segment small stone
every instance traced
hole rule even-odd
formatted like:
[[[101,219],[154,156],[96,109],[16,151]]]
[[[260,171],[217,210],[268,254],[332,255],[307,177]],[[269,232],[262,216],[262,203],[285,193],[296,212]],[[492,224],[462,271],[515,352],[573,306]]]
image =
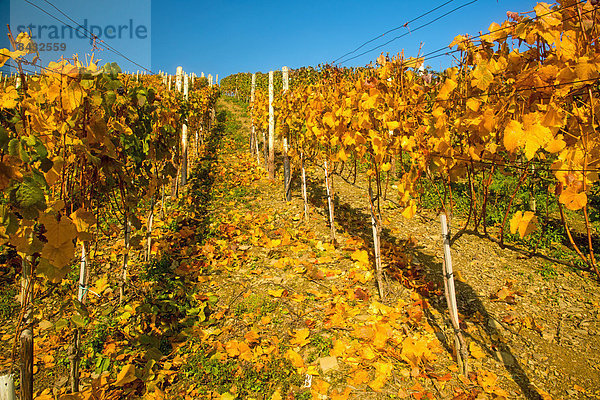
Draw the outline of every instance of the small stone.
[[[492,318],[491,318],[487,321],[488,327],[497,331],[498,331],[501,329],[501,325],[495,320]]]
[[[542,331],[542,335],[543,339],[549,342],[551,342],[554,340],[555,336],[552,332],[546,331]]]
[[[319,359],[319,364],[324,374],[332,370],[337,370],[339,367],[339,365],[336,357],[330,357],[332,356],[328,357],[323,357]]]
[[[501,361],[506,367],[513,366],[517,363],[516,362],[515,358],[510,353],[501,351],[496,351],[496,355],[499,361]]]

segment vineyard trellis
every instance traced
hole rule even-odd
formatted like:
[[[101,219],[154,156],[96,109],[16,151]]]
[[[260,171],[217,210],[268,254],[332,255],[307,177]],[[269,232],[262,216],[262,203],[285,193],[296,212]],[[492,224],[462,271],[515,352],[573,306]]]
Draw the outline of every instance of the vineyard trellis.
[[[98,222],[116,217],[121,223],[122,244],[119,289],[121,303],[127,297],[129,253],[133,237],[146,239],[146,259],[150,258],[154,209],[159,200],[164,211],[165,187],[172,181],[176,188],[187,183],[189,146],[197,150],[210,130],[219,90],[205,79],[195,79],[178,68],[176,91],[170,91],[171,76],[166,75],[124,74],[115,63],[98,66],[93,59],[85,65],[77,57],[52,63],[39,74],[28,74],[23,65],[33,65],[27,58],[31,40],[28,34],[22,32],[16,39],[9,35],[14,50],[0,49],[0,67],[10,60],[16,63],[18,75],[4,81],[4,89],[0,95],[0,185],[4,193],[0,213],[0,243],[15,249],[22,258],[21,310],[13,347],[13,366],[16,359],[17,339],[21,337],[21,398],[30,399],[33,395],[33,301],[38,294],[39,278],[58,284],[69,271],[77,242],[80,247],[80,267],[77,294],[68,306],[76,311],[67,323],[72,325],[74,332],[69,352],[71,392],[79,391],[80,338],[87,325],[86,298],[89,292],[90,266],[94,261],[92,249],[103,236]],[[148,218],[141,218],[141,211],[149,208]],[[195,132],[196,140],[190,141],[188,132]]]
[[[589,2],[563,0],[554,6],[539,2],[532,13],[508,13],[508,19],[501,24],[491,23],[488,32],[474,37],[457,36],[449,46],[457,64],[439,73],[423,68],[428,55],[411,58],[380,56],[375,67],[352,69],[326,65],[319,69],[291,70],[289,90],[275,90],[275,99],[266,96],[265,84],[249,87],[250,74],[237,74],[222,80],[224,93],[235,94],[246,102],[251,97],[253,129],[265,133],[268,111],[274,104],[277,136],[284,142],[282,152],[293,159],[302,181],[303,198],[306,204],[304,167],[307,160],[323,166],[332,238],[335,242],[332,171],[343,170],[349,163],[355,177],[359,166],[365,170],[368,183],[367,196],[373,233],[374,257],[380,296],[384,297],[379,250],[381,223],[380,201],[385,194],[391,174],[398,175],[396,182],[402,214],[409,218],[415,214],[424,181],[441,182],[443,193],[438,192],[438,209],[453,216],[453,185],[463,181],[468,189],[468,216],[458,235],[471,227],[476,233],[482,227],[485,235],[504,246],[506,229],[522,238],[535,230],[538,219],[534,196],[528,208],[516,206],[515,197],[524,186],[539,187],[554,199],[567,240],[582,262],[600,279],[592,238],[595,234],[589,215],[590,196],[599,179],[600,161],[600,143],[597,126],[599,107],[600,49],[597,7]],[[519,171],[515,186],[505,200],[498,236],[493,236],[488,228],[491,190],[499,173],[508,174]],[[566,211],[582,220],[585,227],[585,243],[575,241]],[[273,143],[263,141],[264,151],[273,152]],[[257,133],[251,148],[258,148]],[[235,85],[235,92],[227,89]]]

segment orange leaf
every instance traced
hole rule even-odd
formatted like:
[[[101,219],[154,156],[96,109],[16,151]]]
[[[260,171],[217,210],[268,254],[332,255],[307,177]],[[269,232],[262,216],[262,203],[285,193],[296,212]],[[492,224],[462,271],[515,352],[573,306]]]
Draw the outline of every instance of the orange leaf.
[[[117,376],[117,381],[113,384],[116,386],[123,386],[137,379],[135,375],[135,365],[131,364],[127,364],[129,365],[124,366],[121,370]]]
[[[240,343],[236,340],[232,340],[228,342],[227,342],[225,346],[227,353],[230,357],[235,357],[240,355],[239,344]]]
[[[355,387],[360,385],[368,381],[369,379],[369,373],[365,370],[357,370],[352,376],[352,378],[348,378],[348,384]]]
[[[278,298],[282,297],[283,294],[285,289],[281,289],[275,290],[269,289],[267,292],[269,295],[274,297]]]
[[[472,341],[469,345],[469,349],[471,356],[472,356],[477,359],[484,358],[486,355],[482,349],[477,343],[473,342]]]
[[[533,212],[529,211],[524,212],[517,211],[514,215],[510,222],[510,231],[514,234],[518,231],[521,238],[532,232],[536,226],[537,218]]]
[[[506,149],[510,152],[521,145],[523,140],[524,133],[522,124],[517,121],[511,120],[506,126],[504,130],[504,135],[503,142]]]
[[[497,380],[498,379],[497,375],[492,372],[483,370],[479,370],[477,376],[477,380],[479,384],[483,388],[486,393],[492,393]]]
[[[357,262],[360,266],[367,267],[369,266],[369,258],[368,254],[366,250],[357,250],[352,254],[351,258]]]
[[[343,392],[336,390],[335,390],[330,393],[330,396],[331,400],[347,400],[352,390],[352,389],[348,387],[347,386]]]
[[[295,330],[295,332],[290,336],[292,336],[292,340],[290,342],[291,344],[296,345],[302,347],[309,343],[308,337],[310,333],[309,329],[307,328],[302,328],[304,329]]]
[[[298,368],[303,368],[305,364],[300,354],[295,351],[289,348],[285,354],[286,358],[290,361],[295,368],[300,369]]]
[[[559,201],[564,204],[568,209],[573,210],[578,210],[584,207],[587,203],[587,196],[585,192],[578,193],[576,189],[573,186],[569,187],[560,194]]]
[[[257,332],[253,330],[249,330],[244,336],[248,344],[258,343],[259,341],[259,336]]]

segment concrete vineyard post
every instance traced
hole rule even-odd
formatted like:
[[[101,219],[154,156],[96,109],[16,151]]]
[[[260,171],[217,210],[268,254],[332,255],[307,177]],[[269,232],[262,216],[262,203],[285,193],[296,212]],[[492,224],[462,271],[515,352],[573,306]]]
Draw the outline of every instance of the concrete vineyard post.
[[[258,151],[258,147],[254,144],[257,142],[255,126],[254,121],[254,106],[255,96],[256,78],[256,74],[252,73],[251,94],[251,116],[252,114],[251,123],[251,127],[250,148],[250,152],[253,153],[255,148],[257,149],[256,155],[257,157],[257,164],[261,163],[260,162]]]
[[[0,377],[0,400],[16,400],[16,396],[14,382],[14,378],[12,374],[7,374]]]
[[[291,201],[291,174],[290,161],[288,153],[289,148],[288,143],[288,138],[289,132],[283,132],[283,146],[284,168],[284,190],[286,201]],[[283,90],[284,96],[289,89],[289,68],[285,65],[282,69],[282,78]]]
[[[176,70],[176,90],[181,93],[182,89],[183,70],[181,66],[178,66]]]
[[[182,133],[181,142],[182,149],[181,172],[181,185],[185,186],[187,182],[188,172],[188,127],[185,120],[182,126]],[[188,93],[189,89],[188,76],[186,73],[184,76],[183,90],[184,98],[188,102]]]
[[[71,391],[74,393],[79,391],[79,361],[81,356],[80,351],[80,343],[81,333],[79,328],[76,328],[74,334],[70,352],[70,373]],[[83,304],[85,304],[88,290],[89,274],[89,262],[87,248],[87,243],[83,240],[81,249],[80,268],[79,285],[77,299]]]
[[[324,163],[325,180],[327,196],[328,205],[329,213],[330,231],[331,239],[332,243],[335,243],[336,237],[334,222],[334,213],[332,196],[332,192],[330,184],[330,177],[328,171],[328,167],[327,160],[325,160]]]
[[[275,134],[275,123],[273,102],[274,100],[274,84],[273,86],[274,72],[269,70],[269,84],[268,88],[269,92],[269,123],[268,127],[269,131],[269,139],[268,145],[269,149],[268,164],[268,171],[269,177],[272,181],[275,176],[275,169],[274,160],[275,154],[274,150]]]
[[[466,376],[468,372],[468,351],[460,326],[458,314],[455,289],[452,262],[450,250],[450,239],[447,221],[447,217],[445,213],[441,213],[440,216],[443,244],[444,259],[443,266],[443,274],[446,300],[448,305],[450,317],[455,333],[454,341],[458,364],[462,367],[463,372]]]
[[[172,85],[172,75],[169,75],[168,78],[168,89],[170,92]]]

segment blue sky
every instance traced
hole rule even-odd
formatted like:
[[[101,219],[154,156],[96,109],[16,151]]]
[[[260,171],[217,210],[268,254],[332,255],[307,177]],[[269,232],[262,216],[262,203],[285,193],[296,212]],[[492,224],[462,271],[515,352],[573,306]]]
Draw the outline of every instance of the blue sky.
[[[173,74],[179,64],[188,72],[219,74],[220,78],[236,72],[265,72],[285,65],[294,68],[331,62],[369,39],[398,26],[448,1],[444,0],[400,1],[256,1],[200,1],[184,0],[162,1],[151,1],[151,21],[148,25],[151,42],[151,47],[144,47],[146,42],[118,42],[107,40],[113,47],[155,71],[162,70]],[[448,45],[456,35],[465,33],[476,34],[487,29],[492,21],[502,23],[506,18],[506,11],[531,11],[537,2],[529,0],[479,0],[425,27],[370,53],[344,64],[348,66],[366,65],[383,51],[395,54],[403,49],[408,57],[416,55],[421,44],[425,53]],[[121,0],[115,6],[98,9],[97,5],[106,1],[49,0],[77,21],[86,18],[108,24],[112,20],[133,18],[145,24],[148,8],[131,7],[131,0]],[[41,14],[23,0],[0,0],[0,46],[6,47],[5,24],[7,9],[19,7],[26,11],[30,7],[32,18],[42,18]],[[412,30],[472,0],[454,0],[437,11],[409,25]],[[96,54],[106,61],[115,61],[128,70],[140,69],[114,53],[105,51]],[[409,31],[402,28],[362,48],[358,53]],[[451,60],[443,56],[427,63],[436,70],[449,66]],[[28,0],[55,14],[55,10],[44,0]],[[145,2],[149,6],[149,0],[134,0]]]
[[[177,65],[182,65],[185,70],[218,73],[222,77],[237,72],[265,72],[286,65],[292,68],[330,62],[368,40],[446,2],[445,0],[397,1],[272,1],[219,1],[201,2],[176,0],[168,3],[154,1],[152,10],[153,30],[153,68],[174,71]],[[406,55],[416,55],[421,42],[425,52],[447,46],[456,35],[466,33],[476,34],[481,30],[487,30],[491,22],[506,20],[506,11],[531,11],[537,2],[529,0],[480,0],[422,29],[392,43],[382,49],[394,54],[404,49]],[[469,1],[455,0],[438,11],[414,23],[415,27]],[[344,65],[365,65],[378,56],[381,51],[375,51]],[[448,65],[449,59],[431,60],[431,65],[435,70]],[[404,29],[391,34],[405,33]]]

